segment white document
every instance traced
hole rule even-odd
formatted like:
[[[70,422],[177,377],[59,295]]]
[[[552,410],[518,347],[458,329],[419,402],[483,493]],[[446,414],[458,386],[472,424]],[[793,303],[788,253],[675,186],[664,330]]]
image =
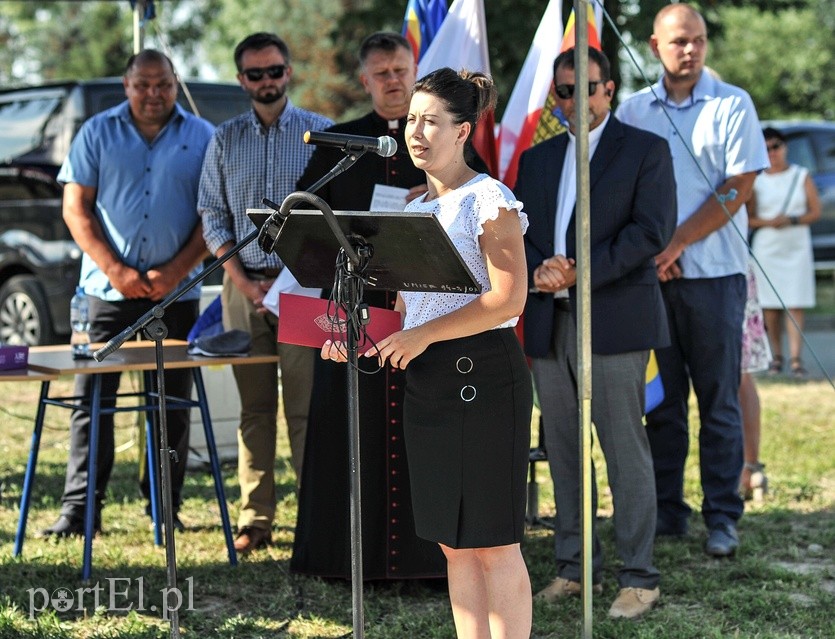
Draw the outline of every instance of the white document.
[[[281,271],[266,294],[263,300],[263,306],[277,316],[279,316],[279,293],[287,293],[319,298],[323,289],[317,288],[306,288],[301,286],[292,274],[289,269],[285,267]]]
[[[370,206],[370,210],[383,212],[390,211],[403,211],[407,203],[405,199],[410,189],[379,184],[375,184]]]

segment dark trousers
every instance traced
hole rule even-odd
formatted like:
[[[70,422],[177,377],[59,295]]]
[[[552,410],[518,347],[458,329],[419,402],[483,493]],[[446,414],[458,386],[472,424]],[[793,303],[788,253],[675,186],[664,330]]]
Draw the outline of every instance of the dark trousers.
[[[592,417],[607,466],[609,485],[613,494],[616,550],[621,563],[618,573],[618,586],[654,589],[659,583],[659,571],[653,566],[653,555],[656,509],[652,460],[643,419],[645,380],[648,351],[635,351],[610,355],[592,354]],[[581,525],[579,404],[577,390],[577,357],[575,321],[570,312],[556,309],[554,318],[553,343],[547,358],[532,358],[532,367],[539,399],[557,510],[555,520],[555,553],[558,577],[580,582],[581,564]],[[603,576],[603,553],[593,516],[593,550],[592,573],[593,583],[600,583]],[[597,494],[594,467],[592,465],[592,514],[597,512]]]
[[[685,532],[690,511],[683,497],[684,468],[689,446],[688,401],[691,382],[696,396],[700,415],[699,448],[701,481],[703,492],[702,514],[708,529],[724,523],[734,524],[743,514],[743,503],[738,494],[738,483],[743,464],[743,441],[738,391],[740,380],[742,326],[746,296],[746,277],[741,274],[719,278],[674,280],[661,285],[668,315],[672,341],[670,347],[657,350],[656,354],[665,392],[663,404],[647,415],[648,432],[655,470],[659,525],[668,531]]]
[[[70,424],[70,448],[61,513],[74,518],[83,516],[86,498],[90,416],[87,411],[73,411]],[[131,325],[155,304],[148,300],[131,300],[120,302],[109,302],[90,297],[91,342],[103,342],[109,340]],[[180,504],[189,444],[189,410],[172,410],[167,412],[169,446],[177,452],[179,463],[172,463],[172,493],[175,512]],[[100,419],[96,485],[96,510],[98,518],[105,496],[106,487],[114,464],[114,414],[101,414]],[[177,302],[166,310],[164,320],[168,330],[168,338],[185,339],[198,314],[198,301]],[[192,386],[192,372],[171,370],[165,372],[166,395],[190,398]],[[121,374],[102,374],[101,384],[102,408],[114,406]],[[74,395],[90,398],[92,391],[92,375],[76,375]],[[144,472],[140,482],[142,494],[149,499],[150,492],[148,477]],[[146,458],[143,468],[148,467]]]

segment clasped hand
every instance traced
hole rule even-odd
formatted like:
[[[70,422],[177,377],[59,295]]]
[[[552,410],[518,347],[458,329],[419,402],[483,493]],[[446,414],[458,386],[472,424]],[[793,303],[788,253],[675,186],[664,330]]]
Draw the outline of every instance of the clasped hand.
[[[535,269],[533,276],[533,282],[535,287],[542,292],[554,293],[572,287],[576,282],[576,277],[575,260],[572,258],[568,258],[563,255],[555,255],[555,256],[545,259],[540,266]]]
[[[384,365],[387,360],[393,368],[405,369],[410,362],[427,348],[428,344],[423,338],[420,331],[416,328],[396,332],[380,341],[376,346],[367,350],[363,356],[369,358],[377,357],[379,366]],[[323,345],[319,355],[323,359],[327,359],[337,362],[346,362],[348,358],[348,351],[346,342],[338,340],[333,341],[327,340]]]

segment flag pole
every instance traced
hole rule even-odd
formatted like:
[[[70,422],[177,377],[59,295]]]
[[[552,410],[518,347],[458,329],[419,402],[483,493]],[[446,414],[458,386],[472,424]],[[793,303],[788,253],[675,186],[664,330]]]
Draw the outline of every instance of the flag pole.
[[[133,53],[135,54],[141,52],[144,48],[144,28],[146,5],[146,0],[137,0],[135,3],[133,13]]]
[[[591,334],[591,308],[589,263],[590,251],[590,191],[589,168],[589,119],[582,114],[587,114],[589,106],[588,83],[588,27],[587,0],[574,0],[575,22],[575,93],[576,161],[576,193],[577,303],[578,402],[579,412],[581,476],[581,570],[583,625],[583,638],[592,639],[592,516],[591,419],[592,377]]]

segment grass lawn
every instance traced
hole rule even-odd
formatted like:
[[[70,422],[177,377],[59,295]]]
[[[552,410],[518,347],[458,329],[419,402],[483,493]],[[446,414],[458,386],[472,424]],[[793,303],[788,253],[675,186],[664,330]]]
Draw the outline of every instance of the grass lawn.
[[[831,320],[835,315],[835,274],[830,272],[826,273],[819,273],[816,278],[816,308],[808,310],[810,315],[817,315],[823,317],[827,317]]]
[[[771,489],[765,503],[750,506],[740,525],[742,547],[734,560],[710,560],[702,551],[705,532],[700,517],[693,516],[690,535],[682,540],[661,540],[656,546],[656,564],[662,573],[660,606],[638,623],[607,620],[606,612],[617,591],[610,501],[605,488],[605,469],[597,459],[601,492],[600,527],[608,560],[603,595],[594,600],[594,637],[619,638],[701,639],[720,638],[835,638],[835,390],[821,382],[759,381],[763,408],[763,452]],[[12,558],[12,547],[38,389],[37,384],[3,384],[5,398],[0,406],[0,483],[0,638],[168,637],[169,625],[158,612],[166,579],[164,550],[155,547],[136,484],[138,448],[132,418],[124,414],[117,416],[117,458],[103,519],[105,533],[95,539],[93,584],[101,587],[98,609],[92,592],[79,594],[82,540],[52,541],[35,538],[34,533],[52,523],[58,514],[68,445],[67,410],[48,409],[23,556]],[[177,536],[178,571],[184,599],[180,614],[181,630],[185,637],[228,638],[283,637],[302,638],[351,636],[351,584],[289,575],[288,570],[296,508],[293,477],[285,457],[275,465],[280,497],[273,546],[232,567],[228,566],[210,474],[189,472],[181,515],[189,530]],[[445,589],[423,583],[366,584],[364,597],[367,638],[412,639],[455,637]],[[534,638],[582,636],[581,601],[570,600],[554,606],[537,603],[534,610]],[[552,533],[537,527],[529,531],[522,547],[536,592],[553,578]],[[541,516],[554,514],[547,463],[538,465]],[[696,449],[689,456],[686,492],[692,506],[700,504]],[[225,468],[226,489],[234,522],[238,492],[234,468]],[[67,589],[74,606],[61,613],[43,595]],[[52,384],[58,390],[71,383],[64,380]],[[287,441],[280,441],[280,451],[287,455]]]

